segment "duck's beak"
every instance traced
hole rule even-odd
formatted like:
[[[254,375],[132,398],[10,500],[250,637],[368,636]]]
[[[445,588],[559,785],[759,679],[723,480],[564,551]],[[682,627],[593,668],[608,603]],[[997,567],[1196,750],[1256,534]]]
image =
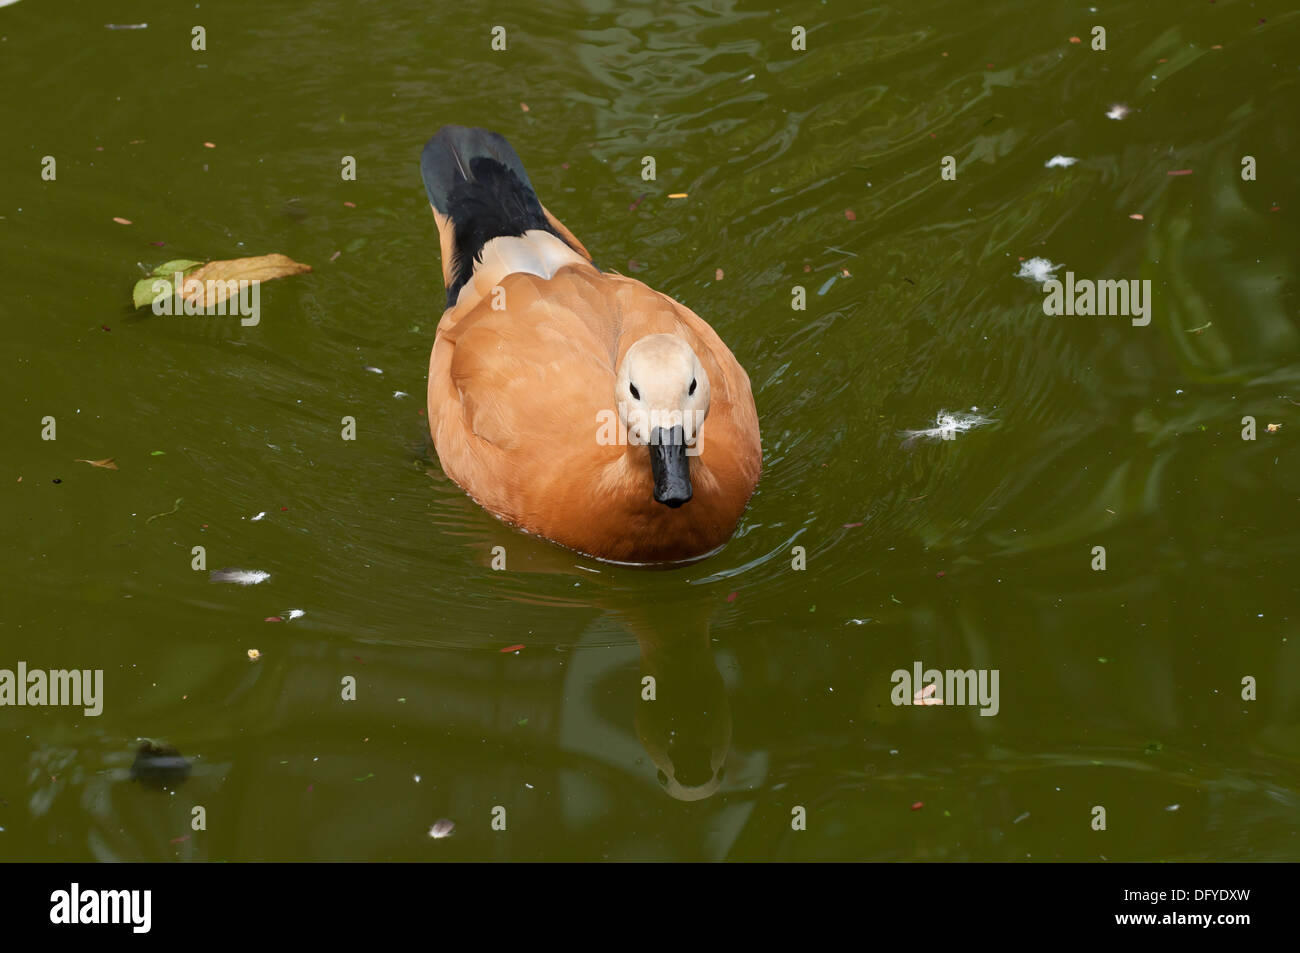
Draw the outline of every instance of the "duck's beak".
[[[654,481],[654,497],[656,501],[672,508],[680,507],[692,498],[692,491],[684,430],[680,424],[667,430],[656,427],[651,432],[649,450]]]

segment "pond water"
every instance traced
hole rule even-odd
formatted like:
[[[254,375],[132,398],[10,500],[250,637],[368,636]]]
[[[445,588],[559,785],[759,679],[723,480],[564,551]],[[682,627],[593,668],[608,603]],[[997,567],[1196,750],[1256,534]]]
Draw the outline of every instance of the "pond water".
[[[0,8],[5,140],[0,157],[0,266],[3,276],[0,668],[103,670],[102,709],[0,707],[0,858],[52,860],[1123,860],[1300,858],[1300,634],[1296,585],[1300,352],[1296,289],[1298,13],[1268,3],[972,4],[499,2],[492,9],[420,2],[29,3]],[[609,566],[513,531],[483,512],[441,473],[422,412],[430,346],[444,300],[436,234],[417,169],[420,147],[444,122],[484,126],[505,134],[523,158],[539,196],[601,263],[679,299],[711,323],[750,373],[763,434],[764,477],[732,541],[700,563],[661,569]],[[259,324],[132,309],[131,286],[163,261],[235,258],[277,252],[314,268],[261,286]],[[1045,315],[1043,286],[1016,273],[1037,257],[1080,280],[1135,280],[1149,316]],[[896,671],[996,671],[996,705],[896,706]],[[190,766],[188,779],[157,788],[131,776],[142,738],[174,747]],[[270,573],[255,586],[210,582],[221,567]]]

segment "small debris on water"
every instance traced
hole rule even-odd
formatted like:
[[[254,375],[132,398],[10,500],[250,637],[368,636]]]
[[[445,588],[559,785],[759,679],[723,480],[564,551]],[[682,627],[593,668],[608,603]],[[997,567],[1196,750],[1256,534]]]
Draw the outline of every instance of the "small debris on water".
[[[147,787],[158,789],[174,787],[188,778],[191,771],[191,765],[175,747],[146,740],[139,748],[130,770],[131,778]]]

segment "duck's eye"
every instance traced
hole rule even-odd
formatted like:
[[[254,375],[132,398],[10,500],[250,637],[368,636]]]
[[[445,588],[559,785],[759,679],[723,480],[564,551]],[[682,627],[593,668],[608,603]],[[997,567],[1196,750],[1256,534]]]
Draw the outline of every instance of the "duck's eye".
[[[697,385],[697,381],[693,378],[688,391],[688,397],[694,394],[696,390]]]
[[[631,395],[634,399],[639,400],[640,398],[639,392],[635,385],[629,382],[629,390]]]

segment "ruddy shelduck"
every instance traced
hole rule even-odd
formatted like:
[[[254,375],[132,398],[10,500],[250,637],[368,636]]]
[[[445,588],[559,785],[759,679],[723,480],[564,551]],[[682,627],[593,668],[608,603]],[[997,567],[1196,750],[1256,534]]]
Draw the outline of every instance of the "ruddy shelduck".
[[[489,512],[510,524],[590,556],[611,561],[642,563],[682,560],[707,554],[729,540],[758,482],[762,465],[759,424],[748,375],[712,328],[691,310],[637,280],[598,269],[584,246],[539,201],[517,154],[502,136],[482,129],[446,125],[422,149],[421,172],[439,233],[447,301],[432,350],[428,382],[428,418],[436,452],[446,474]]]

